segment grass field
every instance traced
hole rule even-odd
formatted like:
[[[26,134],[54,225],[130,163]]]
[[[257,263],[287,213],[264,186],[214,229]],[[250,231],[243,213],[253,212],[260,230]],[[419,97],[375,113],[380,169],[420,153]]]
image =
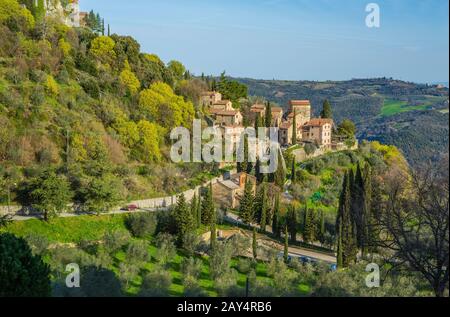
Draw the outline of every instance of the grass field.
[[[386,100],[384,105],[381,110],[381,115],[384,116],[390,116],[399,113],[417,110],[425,110],[429,107],[430,103],[426,103],[421,105],[416,105],[414,106],[408,105],[408,103],[404,101],[392,100]]]

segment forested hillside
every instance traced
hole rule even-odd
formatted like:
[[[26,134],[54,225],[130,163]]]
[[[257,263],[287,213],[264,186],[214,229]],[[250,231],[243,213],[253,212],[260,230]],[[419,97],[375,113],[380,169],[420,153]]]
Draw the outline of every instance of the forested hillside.
[[[310,99],[316,116],[318,115],[326,98],[330,101],[333,109],[333,117],[338,123],[347,118],[354,121],[358,129],[358,138],[363,139],[378,140],[384,143],[396,145],[402,150],[410,163],[414,165],[437,159],[448,152],[449,143],[448,138],[449,129],[448,112],[448,88],[406,82],[390,79],[381,78],[377,79],[358,79],[340,82],[334,81],[321,82],[301,81],[290,81],[238,79],[248,86],[250,95],[262,96],[287,108],[289,99]]]
[[[201,182],[210,176],[213,166],[199,164],[190,166],[172,164],[168,159],[169,131],[176,126],[190,126],[195,115],[200,92],[206,89],[204,82],[194,79],[180,62],[174,61],[165,64],[157,55],[141,52],[139,43],[131,37],[118,35],[102,36],[99,31],[88,28],[69,28],[59,21],[25,9],[17,0],[0,0],[0,175],[1,185],[0,202],[6,203],[8,193],[12,194],[11,200],[33,201],[31,195],[37,184],[48,180],[48,186],[52,188],[56,185],[75,201],[103,209],[115,201],[173,193]]]

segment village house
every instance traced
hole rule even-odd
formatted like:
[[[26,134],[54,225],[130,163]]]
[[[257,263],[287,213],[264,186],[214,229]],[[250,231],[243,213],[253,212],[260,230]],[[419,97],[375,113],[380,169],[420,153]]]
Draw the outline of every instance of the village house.
[[[229,111],[234,110],[232,103],[230,100],[220,100],[213,103],[214,104],[210,107],[210,111]]]
[[[215,122],[217,125],[222,126],[242,126],[243,122],[243,117],[240,111],[238,110],[223,110],[215,112],[214,111]]]
[[[272,117],[271,127],[278,127],[281,125],[283,116],[283,109],[280,107],[271,107]],[[252,120],[257,120],[255,119],[259,117],[262,121],[265,117],[266,113],[266,105],[260,104],[255,104],[251,107],[250,111],[252,115]]]
[[[306,122],[310,120],[311,118],[311,104],[309,100],[291,100],[289,103],[290,107],[290,111],[292,115],[292,113],[296,113],[301,115],[305,118]]]
[[[79,0],[70,0],[66,3],[61,1],[47,0],[42,0],[43,5],[46,11],[46,15],[58,18],[65,24],[70,27],[78,27],[83,26],[84,20],[87,14],[86,12],[80,12],[79,7]],[[39,6],[39,0],[34,0],[33,4],[35,7]]]
[[[280,145],[284,146],[292,144],[293,130],[293,123],[289,121],[285,121],[284,123],[283,121],[279,127],[279,141]]]
[[[210,107],[217,103],[217,102],[222,100],[222,96],[219,92],[213,91],[209,91],[201,94],[200,101],[201,101],[201,105],[204,106]]]
[[[230,178],[220,181],[213,185],[213,198],[216,203],[220,208],[225,209],[232,208],[230,209],[235,209],[239,207],[240,201],[243,196],[245,188],[246,182],[248,181],[252,184],[253,190],[253,194],[257,193],[256,192],[256,186],[257,182],[255,177],[246,173],[238,173],[230,176]]]
[[[320,146],[320,147],[331,148],[332,144],[332,133],[333,119],[318,119],[316,118],[311,120],[303,126],[303,141],[309,142],[313,142]]]

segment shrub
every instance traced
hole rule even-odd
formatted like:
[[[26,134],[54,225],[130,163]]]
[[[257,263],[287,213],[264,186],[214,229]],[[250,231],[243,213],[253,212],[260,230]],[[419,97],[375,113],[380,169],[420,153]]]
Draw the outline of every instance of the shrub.
[[[148,261],[149,257],[148,248],[148,244],[144,241],[132,241],[128,246],[126,253],[126,256],[128,260],[132,263],[139,263]]]
[[[128,243],[131,238],[131,234],[127,231],[121,230],[115,230],[117,231],[112,231],[105,233],[103,239],[105,247],[110,253],[113,253],[117,251],[123,247]]]
[[[155,259],[157,260],[159,264],[164,265],[171,261],[174,257],[176,254],[176,249],[174,241],[175,241],[174,237],[169,234],[165,233],[162,233],[157,236],[156,243],[156,247],[157,245],[158,249],[155,255]]]
[[[156,230],[157,224],[157,215],[153,213],[138,213],[134,214],[130,214],[126,219],[126,226],[135,237],[143,238],[148,237],[154,235]]]
[[[25,239],[30,247],[33,254],[36,255],[43,255],[46,253],[49,246],[49,242],[47,238],[45,236],[34,233],[31,233],[25,237]]]
[[[189,276],[185,277],[183,281],[184,291],[183,295],[186,297],[205,297],[206,295],[205,293],[199,285],[198,281],[195,277],[188,275]]]
[[[183,236],[182,243],[183,250],[187,253],[188,256],[192,256],[196,253],[197,247],[199,243],[199,238],[197,234],[190,232],[188,232]]]
[[[237,265],[237,269],[240,273],[244,274],[248,274],[251,271],[252,267],[252,263],[249,259],[245,258],[240,258],[238,261]]]
[[[181,270],[186,278],[189,276],[196,278],[198,278],[201,272],[202,268],[202,262],[200,259],[192,257],[188,257],[190,258],[184,258],[182,263],[181,266]]]
[[[172,278],[169,272],[162,269],[162,268],[158,268],[153,271],[149,273],[144,277],[140,293],[140,296],[149,297],[163,297],[169,295],[169,289],[172,283]]]

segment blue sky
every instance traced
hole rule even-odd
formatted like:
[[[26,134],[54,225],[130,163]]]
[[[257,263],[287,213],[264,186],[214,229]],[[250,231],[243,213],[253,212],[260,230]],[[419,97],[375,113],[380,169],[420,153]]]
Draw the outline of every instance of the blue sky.
[[[231,76],[263,79],[314,80],[340,80],[383,76],[418,82],[449,82],[449,0],[246,0],[80,0],[81,9],[86,11],[92,9],[101,14],[110,25],[113,33],[133,36],[141,43],[143,51],[157,54],[166,62],[173,59],[180,60],[195,74],[219,74],[224,70]],[[368,28],[365,23],[366,14],[365,7],[369,2],[376,2],[381,8],[381,28]]]

